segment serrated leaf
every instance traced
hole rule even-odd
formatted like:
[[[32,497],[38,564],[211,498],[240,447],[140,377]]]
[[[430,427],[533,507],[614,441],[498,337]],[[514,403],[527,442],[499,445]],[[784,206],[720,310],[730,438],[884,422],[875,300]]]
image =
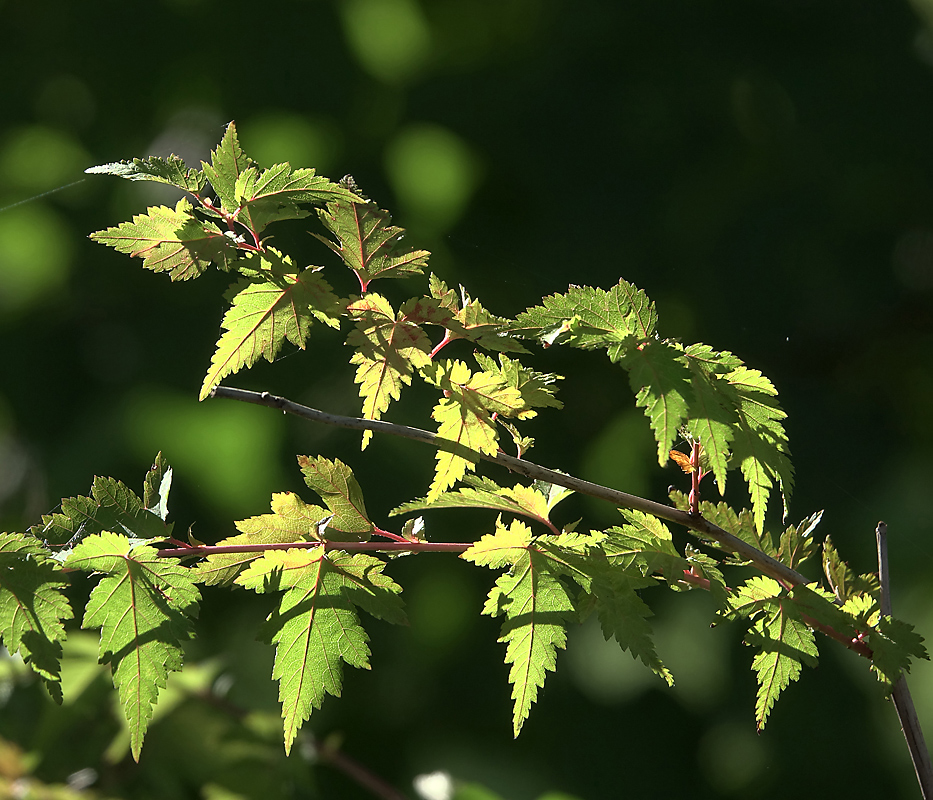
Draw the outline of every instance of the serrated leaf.
[[[211,154],[211,164],[202,162],[202,169],[222,203],[223,209],[230,213],[237,211],[239,204],[236,189],[239,176],[255,164],[243,151],[239,142],[235,125],[232,121],[227,126],[221,141]]]
[[[789,458],[789,446],[782,422],[786,417],[775,398],[777,393],[770,381],[757,371],[742,367],[724,377],[738,397],[735,409],[740,423],[734,430],[732,446],[734,463],[738,463],[749,489],[757,530],[762,531],[767,503],[775,481],[779,486],[783,497],[785,517],[793,487],[794,473]]]
[[[430,353],[431,347],[430,341],[419,325],[410,321],[404,313],[396,314],[387,300],[380,295],[369,293],[346,307],[350,317],[356,321],[356,327],[348,336],[346,343],[357,349],[349,362],[358,366],[354,381],[360,385],[360,393],[363,398],[363,417],[369,419],[380,419],[392,400],[399,400],[402,385],[410,385],[413,369],[425,367],[431,363]],[[364,450],[372,435],[372,431],[364,431],[362,446]]]
[[[714,504],[703,500],[700,504],[700,512],[703,517],[727,532],[748,543],[770,556],[777,558],[778,552],[774,544],[772,535],[768,531],[761,532],[757,529],[753,515],[748,509],[743,509],[738,513],[724,502]],[[708,539],[709,545],[731,552],[725,547],[714,540]]]
[[[403,504],[391,511],[390,516],[428,509],[447,508],[486,508],[528,517],[551,527],[549,515],[553,507],[564,498],[570,495],[573,491],[542,482],[535,482],[531,487],[518,484],[511,488],[500,487],[490,479],[467,475],[463,479],[471,487],[459,489],[455,492],[443,492],[434,499],[424,498]]]
[[[643,588],[649,581],[631,576],[620,570],[613,570],[606,580],[594,582],[593,589],[598,617],[605,639],[615,639],[623,650],[628,649],[633,657],[639,659],[670,686],[674,685],[673,675],[663,663],[657,653],[652,638],[652,629],[647,619],[654,614],[637,593],[636,589]]]
[[[298,463],[307,485],[319,495],[333,515],[333,519],[327,525],[325,538],[334,541],[368,541],[374,527],[367,514],[361,489],[350,468],[338,459],[331,461],[322,457],[298,456]]]
[[[316,318],[336,328],[340,323],[332,314],[338,302],[329,284],[311,267],[295,273],[289,258],[270,248],[263,255],[254,257],[260,261],[260,271],[255,279],[244,279],[231,287],[232,305],[223,318],[222,325],[225,331],[219,340],[208,371],[204,379],[199,397],[202,401],[223,378],[255,363],[262,357],[272,362],[286,340],[304,350],[312,322]]]
[[[798,569],[800,565],[813,556],[818,546],[818,542],[812,535],[816,527],[821,520],[823,511],[818,511],[795,526],[788,526],[781,536],[777,557],[781,562],[794,569]]]
[[[440,424],[438,432],[440,450],[436,453],[437,466],[428,499],[433,500],[463,476],[468,469],[472,470],[480,452],[491,455],[498,451],[498,434],[492,419],[492,413],[508,416],[519,411],[522,406],[521,393],[517,390],[505,385],[498,376],[482,372],[474,374],[461,362],[440,360],[421,371],[425,379],[443,390],[445,397],[433,408],[432,417]]]
[[[431,296],[440,303],[441,307],[449,311],[452,316],[443,325],[448,329],[447,340],[465,339],[487,349],[499,352],[527,353],[528,351],[513,337],[509,320],[492,314],[483,307],[479,301],[472,299],[464,288],[460,285],[460,297],[435,275],[431,274],[429,282]]]
[[[530,531],[522,522],[514,521],[508,529],[499,524],[495,534],[483,537],[460,557],[477,564],[495,567],[512,565],[511,571],[500,576],[487,598],[483,613],[493,616],[505,615],[499,640],[507,644],[505,662],[511,665],[509,680],[513,687],[513,732],[517,737],[548,671],[555,670],[557,649],[566,647],[565,625],[576,617],[573,600],[550,562],[548,555],[532,545]]]
[[[639,342],[653,338],[657,321],[657,314],[654,305],[643,292],[623,279],[609,291],[596,288],[572,286],[566,294],[556,294],[544,298],[542,305],[530,308],[517,317],[514,328],[520,335],[537,338],[547,346],[562,344],[585,349],[605,347],[612,362],[617,361],[625,351]]]
[[[172,281],[197,278],[213,263],[222,269],[229,269],[238,256],[237,248],[213,222],[199,220],[193,213],[193,207],[187,199],[181,198],[174,209],[163,206],[149,207],[147,214],[135,215],[132,221],[90,235],[91,239],[114,248],[119,252],[142,258],[144,268],[157,272],[168,272]]]
[[[723,610],[727,607],[727,597],[728,589],[718,561],[714,558],[689,544],[685,548],[685,558],[692,568],[693,572],[708,580],[710,594],[716,602],[718,609]]]
[[[798,679],[802,664],[812,667],[816,666],[818,654],[813,633],[801,618],[796,604],[775,580],[759,576],[748,581],[736,589],[729,597],[730,611],[725,614],[725,618],[747,617],[753,622],[745,640],[746,644],[760,649],[752,664],[759,685],[756,706],[756,722],[759,730],[763,729],[772,708],[779,695],[790,683]]]
[[[252,517],[235,522],[236,527],[241,533],[217,542],[219,546],[263,545],[316,541],[321,540],[320,527],[330,514],[324,508],[306,503],[296,494],[289,492],[272,494],[271,507],[272,513]],[[223,553],[210,555],[194,568],[200,582],[210,585],[224,585],[230,583],[249,564],[262,556],[262,552],[245,552],[241,553]]]
[[[168,519],[168,501],[172,480],[172,470],[160,451],[144,480],[142,505],[146,510],[150,511],[164,521]]]
[[[474,356],[481,369],[485,372],[499,377],[504,385],[518,390],[524,407],[513,415],[519,419],[530,419],[537,415],[535,408],[551,407],[560,409],[564,406],[554,395],[557,389],[556,383],[564,377],[553,373],[540,373],[525,367],[519,362],[500,353],[498,362],[477,351]]]
[[[114,686],[118,689],[122,709],[129,725],[131,747],[134,759],[138,760],[142,744],[160,689],[166,686],[168,672],[181,670],[183,658],[181,643],[192,636],[189,618],[196,615],[200,595],[192,579],[192,571],[167,559],[160,559],[155,549],[146,545],[134,546],[128,537],[106,532],[86,538],[78,545],[66,562],[66,567],[107,574],[91,593],[82,623],[83,628],[101,628],[100,661],[112,665]]]
[[[93,479],[90,497],[80,496],[63,499],[61,504],[62,512],[43,516],[41,523],[31,528],[30,533],[54,548],[64,548],[55,555],[56,560],[62,558],[68,547],[72,547],[87,536],[107,531],[117,532],[140,540],[169,538],[173,525],[167,524],[157,515],[144,507],[139,497],[122,482],[98,476]]]
[[[360,624],[355,607],[361,607],[372,615],[398,624],[406,621],[398,595],[401,588],[382,573],[384,562],[363,554],[351,555],[337,551],[324,554],[323,549],[268,552],[237,578],[237,583],[260,593],[285,590],[280,605],[269,617],[262,629],[260,636],[277,647],[272,677],[279,681],[279,695],[284,723],[285,748],[288,753],[303,722],[322,704],[325,694],[339,696],[342,690],[343,664],[369,669],[368,637]]]
[[[909,673],[911,658],[929,660],[929,656],[923,644],[923,638],[914,631],[914,626],[886,615],[868,632],[867,643],[872,651],[872,670],[880,682],[890,690],[904,671]]]
[[[199,194],[207,182],[201,171],[193,168],[188,168],[182,159],[173,154],[164,159],[154,156],[110,163],[89,168],[84,171],[88,174],[109,174],[133,181],[153,181],[171,185],[194,194]]]
[[[658,443],[658,462],[662,467],[667,461],[669,452],[681,426],[688,414],[687,400],[692,391],[690,370],[686,362],[682,347],[676,343],[660,340],[649,340],[620,354],[619,361],[628,372],[630,384],[636,395],[636,407],[643,408]]]
[[[728,464],[731,457],[730,447],[737,418],[732,408],[733,396],[720,376],[738,361],[730,352],[722,353],[714,351],[705,345],[692,345],[686,349],[685,354],[693,376],[687,430],[694,440],[699,442],[706,461],[715,478],[720,494],[724,494]]]
[[[234,191],[238,209],[237,220],[257,234],[274,221],[307,217],[309,212],[299,209],[299,204],[322,204],[337,200],[351,203],[359,198],[345,188],[316,173],[314,169],[292,169],[288,163],[281,163],[261,171],[254,166],[249,166],[238,175]]]
[[[689,564],[674,546],[670,530],[657,518],[642,512],[626,509],[620,509],[627,522],[622,528],[614,527],[606,531],[607,536],[602,546],[611,564],[627,571],[639,571],[641,575],[648,576],[657,573],[662,574],[669,584],[675,585],[681,580],[684,570],[689,569]]]
[[[823,543],[823,569],[830,587],[839,601],[845,602],[855,594],[866,593],[877,593],[879,589],[877,575],[856,575],[840,557],[832,542],[831,537],[827,536]]]
[[[361,290],[365,292],[370,282],[377,278],[398,278],[422,273],[430,253],[424,250],[407,249],[401,244],[404,233],[403,229],[391,225],[391,215],[373,203],[333,202],[318,211],[319,217],[326,228],[336,237],[336,241],[315,235],[338,255],[357,276],[360,282]]]
[[[28,534],[0,533],[0,639],[10,653],[19,653],[27,665],[45,681],[51,695],[58,703],[62,702],[60,663],[62,652],[61,642],[66,636],[62,621],[73,618],[73,612],[63,592],[68,586],[57,564],[48,557],[48,552],[36,538]]]

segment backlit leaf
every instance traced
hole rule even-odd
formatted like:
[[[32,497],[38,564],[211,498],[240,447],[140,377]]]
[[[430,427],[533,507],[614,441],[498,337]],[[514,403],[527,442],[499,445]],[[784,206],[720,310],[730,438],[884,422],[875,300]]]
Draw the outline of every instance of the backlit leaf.
[[[326,553],[321,549],[269,551],[237,578],[237,583],[260,593],[284,591],[278,608],[271,613],[260,633],[264,640],[277,646],[272,678],[279,681],[279,696],[284,724],[285,750],[289,752],[300,727],[322,703],[326,694],[339,696],[342,689],[343,663],[369,670],[368,636],[361,626],[356,610],[357,606],[379,618],[398,624],[405,622],[398,585],[382,573],[384,562],[363,554],[351,555],[337,551]]]
[[[69,584],[63,578],[59,565],[48,557],[48,552],[36,538],[28,534],[0,533],[0,639],[10,653],[18,653],[34,672],[44,680],[53,698],[58,702],[62,701],[60,666],[62,652],[61,641],[65,639],[64,621],[74,616],[64,592]]]
[[[122,709],[128,723],[133,757],[138,760],[143,741],[160,689],[166,686],[168,672],[181,670],[183,657],[181,644],[191,636],[190,618],[196,616],[199,593],[192,579],[193,572],[169,559],[159,559],[156,549],[144,545],[134,546],[128,537],[107,532],[88,537],[76,547],[66,562],[67,567],[106,575],[91,593],[82,624],[83,628],[101,628],[100,661],[111,664],[114,685],[118,690]]]
[[[131,256],[143,258],[143,268],[158,272],[168,272],[172,281],[197,278],[213,263],[222,269],[229,269],[238,256],[236,247],[213,222],[199,220],[194,214],[191,203],[182,197],[174,209],[163,206],[151,207],[146,214],[136,215],[132,221],[91,234],[90,238]]]
[[[232,305],[225,315],[222,324],[225,331],[219,340],[200,392],[200,399],[205,399],[223,378],[255,363],[262,357],[272,362],[286,340],[300,349],[305,348],[311,325],[315,318],[337,328],[340,322],[332,315],[338,302],[329,285],[312,267],[296,272],[291,266],[290,260],[270,248],[264,255],[256,256],[261,266],[255,278],[242,280],[231,287]]]

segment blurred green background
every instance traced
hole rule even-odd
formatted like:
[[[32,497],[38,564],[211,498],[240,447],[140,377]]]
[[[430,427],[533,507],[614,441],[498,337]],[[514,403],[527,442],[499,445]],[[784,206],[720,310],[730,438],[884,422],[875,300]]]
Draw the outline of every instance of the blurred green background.
[[[246,151],[265,166],[285,159],[337,179],[347,172],[433,255],[430,266],[450,285],[461,283],[495,313],[511,316],[570,283],[608,287],[625,276],[658,303],[661,334],[731,350],[776,382],[786,411],[798,482],[791,519],[826,508],[822,529],[858,571],[874,570],[874,525],[883,518],[890,529],[894,612],[932,636],[933,494],[933,39],[933,3],[773,0],[701,3],[682,0],[366,0],[266,2],[18,3],[0,1],[4,32],[0,129],[0,529],[22,530],[66,496],[87,492],[93,474],[116,476],[136,488],[158,449],[175,465],[172,519],[207,542],[233,533],[232,520],[266,512],[272,491],[310,492],[301,484],[294,453],[340,457],[356,469],[375,519],[427,487],[434,458],[418,445],[377,439],[362,458],[355,435],[310,427],[260,409],[195,399],[219,330],[225,275],[177,285],[85,237],[173,197],[148,185],[82,175],[88,165],[171,151],[197,164],[235,118]],[[388,570],[405,588],[412,625],[401,631],[370,621],[374,670],[347,675],[344,699],[328,699],[288,761],[282,752],[270,650],[253,639],[268,606],[245,593],[207,592],[186,673],[172,678],[138,765],[130,761],[89,636],[75,636],[67,648],[64,710],[54,709],[14,661],[0,661],[0,775],[23,773],[120,798],[372,797],[320,757],[314,738],[335,746],[411,796],[414,776],[444,769],[463,784],[462,798],[617,797],[785,797],[789,789],[813,796],[914,797],[918,793],[895,717],[859,658],[823,640],[821,665],[785,691],[763,735],[754,731],[754,682],[738,628],[710,627],[710,598],[653,591],[658,648],[679,683],[671,692],[588,625],[574,632],[519,740],[511,739],[509,690],[496,621],[477,615],[493,576],[450,558],[429,555],[395,561]],[[535,367],[564,373],[564,413],[544,413],[530,426],[540,463],[662,501],[675,473],[657,469],[648,428],[620,371],[597,354],[550,351],[536,356]],[[310,349],[228,380],[229,384],[279,392],[328,411],[353,414],[360,407],[337,335],[315,327]],[[459,540],[489,528],[490,515],[435,512],[427,520],[432,538]],[[334,265],[332,255],[299,228],[283,226],[276,241],[310,263]],[[922,722],[933,725],[933,667],[923,662],[910,679]],[[614,510],[573,499],[564,516],[594,527],[618,521]],[[431,399],[415,393],[387,414],[394,421],[423,424]],[[332,265],[327,276],[346,294],[354,283]],[[217,702],[191,699],[213,685]],[[746,502],[736,479],[728,499]]]

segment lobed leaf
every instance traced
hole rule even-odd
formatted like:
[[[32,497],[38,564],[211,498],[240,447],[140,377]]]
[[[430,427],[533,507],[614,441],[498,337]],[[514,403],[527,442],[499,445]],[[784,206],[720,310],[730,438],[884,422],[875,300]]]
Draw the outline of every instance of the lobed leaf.
[[[473,374],[461,361],[435,361],[421,372],[426,380],[442,389],[446,396],[433,408],[432,417],[440,424],[438,432],[440,450],[436,453],[437,466],[428,499],[433,500],[463,476],[468,469],[472,470],[480,453],[493,454],[498,450],[498,434],[492,420],[492,413],[510,416],[522,411],[522,399],[519,391],[504,384],[498,376],[483,372]]]
[[[207,183],[202,171],[192,168],[188,168],[182,159],[173,154],[164,159],[154,156],[110,163],[85,169],[86,174],[109,174],[133,181],[151,181],[168,184],[188,192],[198,195]]]
[[[74,550],[64,564],[69,568],[102,573],[106,575],[91,593],[82,623],[83,628],[101,628],[100,661],[111,664],[114,685],[118,690],[122,709],[128,723],[133,757],[138,761],[142,744],[160,689],[166,686],[168,672],[181,670],[183,658],[181,643],[192,636],[189,618],[195,616],[200,596],[192,578],[193,572],[167,559],[159,559],[157,549],[144,545],[134,545],[130,538],[109,532],[88,536]]]
[[[347,344],[357,349],[349,362],[358,366],[354,381],[360,385],[360,393],[363,398],[363,417],[369,419],[380,419],[392,400],[399,400],[402,385],[410,385],[413,369],[427,367],[430,363],[431,344],[425,332],[403,312],[396,314],[386,299],[374,293],[370,293],[348,305],[347,310],[357,327],[348,335]],[[371,438],[372,431],[364,431],[362,445],[364,449]]]
[[[64,591],[68,586],[57,563],[49,558],[48,552],[39,540],[28,534],[0,533],[0,639],[11,654],[18,653],[29,667],[43,679],[51,695],[58,703],[62,703],[61,672],[62,642],[66,636],[63,621],[74,617]]]
[[[608,291],[597,288],[572,286],[566,294],[556,294],[544,298],[542,305],[528,309],[516,318],[514,329],[519,335],[540,340],[544,345],[563,344],[584,349],[606,348],[612,361],[617,362],[627,350],[642,342],[654,337],[657,318],[656,308],[643,291],[621,279],[618,284]]]
[[[216,545],[225,546],[280,544],[295,542],[321,541],[320,527],[327,521],[328,512],[319,506],[308,504],[294,493],[285,492],[272,494],[271,507],[272,513],[252,517],[235,522],[236,528],[242,533],[221,540]],[[211,554],[193,569],[199,581],[209,585],[225,585],[230,583],[251,563],[262,556],[261,552]]]
[[[72,546],[88,536],[106,531],[118,532],[139,540],[158,540],[170,537],[172,529],[159,515],[144,507],[139,497],[122,482],[98,476],[93,479],[90,497],[80,496],[61,500],[61,513],[43,516],[40,524],[32,527],[30,533],[54,548],[63,548],[53,557],[61,561]]]
[[[367,541],[374,529],[373,523],[369,520],[363,499],[362,491],[350,468],[338,459],[331,461],[322,457],[298,456],[298,463],[307,485],[319,495],[332,513],[332,519],[327,523],[324,538],[333,541]]]
[[[299,209],[299,204],[323,204],[338,200],[349,203],[359,200],[352,192],[307,168],[293,170],[288,163],[275,165],[260,172],[255,166],[249,166],[238,175],[235,186],[237,220],[257,234],[272,222],[287,219],[305,218],[309,212]]]
[[[339,322],[333,314],[338,302],[328,283],[317,274],[318,269],[310,267],[298,272],[294,272],[289,258],[270,248],[265,254],[252,257],[261,263],[255,278],[242,280],[231,287],[232,305],[223,318],[222,325],[225,331],[219,340],[208,371],[203,381],[199,399],[204,400],[223,378],[255,363],[262,357],[272,362],[286,340],[304,350],[312,322],[315,318],[333,327],[339,327]]]
[[[507,644],[505,662],[511,665],[509,680],[513,687],[513,732],[517,737],[548,671],[555,670],[557,649],[566,647],[565,625],[576,617],[574,602],[556,572],[549,564],[549,556],[531,545],[530,531],[522,522],[514,521],[508,529],[498,524],[496,533],[484,537],[460,557],[477,564],[495,567],[512,565],[511,571],[500,576],[487,598],[483,613],[493,616],[505,615],[499,640]]]
[[[563,499],[572,494],[571,490],[538,481],[529,486],[518,484],[511,488],[500,487],[490,479],[467,475],[463,480],[471,486],[452,492],[443,492],[433,499],[425,498],[402,504],[390,512],[390,516],[428,509],[445,508],[486,508],[524,516],[551,527],[549,515],[554,506]]]
[[[260,633],[264,640],[277,646],[272,678],[279,681],[279,698],[282,705],[285,747],[288,754],[301,726],[322,703],[325,695],[341,696],[344,664],[369,669],[368,637],[360,624],[355,608],[360,607],[372,615],[397,624],[406,622],[399,597],[400,587],[382,573],[384,562],[363,554],[351,555],[337,551],[326,553],[320,548],[315,550],[268,551],[237,578],[237,583],[260,593],[284,591],[279,607],[271,613]]]
[[[674,546],[671,534],[666,525],[654,516],[629,509],[620,509],[627,522],[622,528],[614,527],[606,531],[607,536],[602,546],[611,564],[629,572],[636,570],[643,576],[650,576],[656,573],[662,574],[671,585],[677,584],[690,566]]]
[[[146,214],[136,215],[132,221],[91,234],[90,239],[114,248],[119,252],[142,258],[144,268],[157,272],[168,272],[172,281],[186,280],[200,276],[212,263],[225,270],[229,269],[239,254],[234,244],[214,223],[199,220],[193,213],[193,207],[187,199],[181,198],[174,209],[163,206],[150,207]]]
[[[448,331],[447,337],[448,341],[463,339],[493,351],[527,353],[526,349],[512,337],[510,324],[507,319],[491,314],[477,300],[473,300],[461,285],[459,297],[432,273],[429,280],[431,296],[439,302],[443,308],[450,312],[451,316],[444,324]]]
[[[337,201],[328,203],[325,209],[317,211],[323,224],[335,237],[337,241],[314,235],[332,249],[358,277],[362,291],[365,292],[370,282],[377,278],[398,278],[422,273],[430,253],[424,250],[404,248],[401,243],[405,230],[391,225],[391,215],[373,203],[366,203]]]
[[[643,408],[658,443],[658,462],[662,467],[667,461],[669,452],[681,426],[688,415],[688,399],[692,396],[691,373],[685,361],[683,349],[679,344],[657,339],[646,341],[621,353],[618,360],[628,372],[631,388],[636,394],[636,407]]]
[[[247,170],[254,167],[255,163],[243,151],[238,139],[235,123],[231,122],[227,126],[221,141],[212,153],[210,164],[202,162],[203,172],[220,199],[224,210],[231,214],[238,210],[240,204],[237,192],[237,184],[242,174]]]
[[[753,624],[745,638],[746,644],[760,649],[752,664],[759,685],[756,704],[756,723],[759,730],[763,728],[776,700],[789,683],[798,679],[803,665],[816,667],[818,654],[813,633],[801,618],[796,604],[775,580],[765,577],[750,579],[729,596],[731,611],[726,613],[725,618],[748,617]]]

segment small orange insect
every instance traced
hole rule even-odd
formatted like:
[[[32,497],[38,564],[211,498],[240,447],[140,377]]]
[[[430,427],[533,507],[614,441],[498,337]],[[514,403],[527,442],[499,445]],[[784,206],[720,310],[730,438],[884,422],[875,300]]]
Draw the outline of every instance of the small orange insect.
[[[685,474],[689,474],[694,472],[695,468],[691,461],[691,457],[677,450],[670,450],[669,454],[670,458],[678,464]]]

